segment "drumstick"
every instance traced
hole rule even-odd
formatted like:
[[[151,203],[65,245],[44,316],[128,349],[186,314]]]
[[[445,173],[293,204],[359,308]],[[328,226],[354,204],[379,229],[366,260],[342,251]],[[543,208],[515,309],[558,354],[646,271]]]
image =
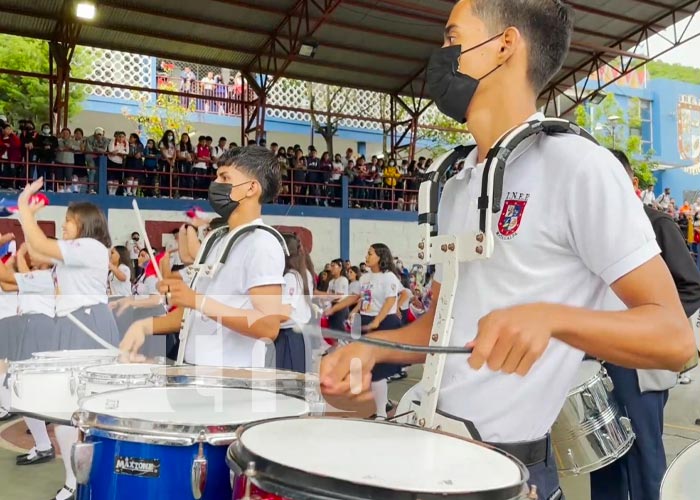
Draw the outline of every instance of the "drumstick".
[[[144,236],[144,240],[149,257],[159,281],[163,281],[163,277],[155,257],[148,235],[146,231],[145,225],[140,212],[136,198],[132,202],[132,206],[135,212],[138,224],[141,232]]]
[[[66,317],[73,323],[82,331],[94,340],[104,348],[109,350],[118,351],[118,349],[105,341],[101,338],[94,332],[91,330],[79,320],[70,312]]]
[[[384,348],[409,352],[432,354],[472,354],[472,348],[464,347],[440,347],[422,346],[382,340],[365,336],[357,337],[348,333],[329,329],[321,328],[322,336],[330,338],[352,342],[360,342]]]

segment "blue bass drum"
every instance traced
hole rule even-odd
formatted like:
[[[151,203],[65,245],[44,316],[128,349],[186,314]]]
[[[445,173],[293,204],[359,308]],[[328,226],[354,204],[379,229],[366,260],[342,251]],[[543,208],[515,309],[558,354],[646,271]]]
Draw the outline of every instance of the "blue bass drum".
[[[228,500],[232,498],[231,475],[225,459],[227,447],[234,439],[236,429],[242,424],[273,418],[303,416],[309,414],[309,406],[302,399],[273,392],[240,388],[193,386],[136,388],[100,394],[82,400],[79,411],[74,415],[74,422],[84,435],[83,441],[75,444],[71,458],[78,482],[78,500],[187,500]]]

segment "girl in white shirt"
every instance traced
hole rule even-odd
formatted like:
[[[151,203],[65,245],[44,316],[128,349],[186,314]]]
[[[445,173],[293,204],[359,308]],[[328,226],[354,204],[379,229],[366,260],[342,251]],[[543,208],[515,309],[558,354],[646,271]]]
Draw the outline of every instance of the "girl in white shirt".
[[[361,316],[362,332],[367,333],[374,331],[397,329],[401,327],[401,321],[397,315],[397,297],[401,288],[391,251],[386,245],[379,243],[369,247],[365,262],[370,272],[360,277],[361,295],[354,311],[359,311]],[[375,400],[377,417],[386,418],[386,407],[388,403],[388,395],[387,378],[401,372],[401,365],[377,364],[373,370],[372,375],[372,390]]]
[[[330,269],[330,273],[332,278],[329,282],[326,294],[331,296],[330,306],[324,312],[324,316],[328,317],[329,321],[329,325],[331,329],[342,331],[349,314],[347,302],[343,300],[349,295],[349,282],[345,274],[344,264],[342,259],[336,259],[331,262]]]
[[[125,133],[121,131],[117,131],[114,135],[114,139],[109,143],[107,151],[108,151],[107,163],[108,171],[108,191],[111,196],[116,194],[124,174],[123,170],[124,162],[124,158],[129,154],[129,147]]]
[[[18,317],[19,321],[17,359],[21,360],[31,358],[34,352],[52,351],[58,349],[58,337],[56,333],[55,310],[55,293],[52,266],[47,262],[32,261],[31,265],[27,260],[28,255],[26,245],[22,245],[18,253],[16,263],[18,272],[14,274],[13,280],[18,293]],[[24,421],[34,440],[34,445],[29,452],[16,457],[16,465],[23,466],[43,463],[55,459],[55,452],[47,432],[46,423],[38,419],[25,417]]]
[[[54,275],[58,340],[60,349],[90,349],[99,347],[98,343],[89,337],[69,319],[70,315],[112,345],[118,345],[119,335],[115,321],[107,305],[107,282],[111,241],[105,216],[96,205],[89,203],[74,203],[69,206],[62,229],[62,240],[57,241],[47,238],[36,222],[36,214],[43,206],[43,202],[30,202],[30,198],[42,188],[44,179],[40,178],[24,189],[18,199],[19,216],[30,256],[35,257],[42,261],[51,261],[55,264]],[[76,482],[70,462],[72,444],[77,441],[77,428],[57,425],[55,432],[64,461],[66,476],[65,486],[56,494],[56,500],[66,500],[74,497]]]
[[[305,373],[306,369],[306,350],[304,336],[294,327],[303,327],[311,320],[311,290],[309,286],[305,252],[296,234],[282,234],[289,251],[289,256],[286,256],[284,275],[283,303],[291,307],[291,312],[287,320],[282,323],[279,333],[274,342],[276,355],[276,368]]]
[[[131,281],[132,273],[130,255],[128,249],[124,246],[116,246],[112,248],[110,255],[109,274],[109,292],[112,297],[130,297],[132,294],[132,285]]]

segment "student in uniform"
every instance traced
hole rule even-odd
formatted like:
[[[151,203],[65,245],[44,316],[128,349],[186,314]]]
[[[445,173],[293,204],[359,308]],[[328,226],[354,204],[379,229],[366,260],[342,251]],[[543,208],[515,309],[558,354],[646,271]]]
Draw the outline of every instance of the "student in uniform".
[[[584,354],[627,367],[678,370],[695,352],[694,338],[668,270],[659,253],[653,230],[615,157],[604,148],[573,134],[540,135],[525,140],[509,157],[504,180],[501,213],[492,214],[495,251],[489,260],[459,263],[451,345],[472,347],[471,356],[447,356],[438,406],[441,413],[473,424],[477,439],[495,444],[525,462],[540,499],[561,497],[556,466],[550,451],[548,433],[561,409]],[[468,124],[478,146],[466,159],[464,169],[445,184],[437,214],[440,234],[462,234],[479,231],[478,203],[486,155],[501,136],[530,119],[543,118],[537,111],[537,97],[561,67],[568,51],[574,21],[569,7],[560,0],[460,0],[454,7],[445,31],[445,44],[432,55],[427,70],[428,90],[439,109],[449,117]],[[343,396],[348,407],[371,398],[366,376],[376,363],[422,363],[426,357],[354,343],[324,357],[321,368],[322,389],[338,406]],[[377,338],[428,346],[443,276],[441,266],[436,266],[430,311],[404,329],[376,334]],[[350,364],[358,358],[364,371],[363,391],[355,395],[350,389]],[[612,312],[601,310],[609,287],[625,303],[629,310]],[[516,219],[502,220],[512,205],[522,206]]]
[[[128,249],[124,246],[116,246],[111,249],[109,269],[109,291],[111,296],[116,297],[128,297],[132,296],[132,284],[131,280],[133,275],[130,255]]]
[[[147,336],[178,332],[185,308],[192,314],[185,352],[185,362],[193,364],[240,367],[265,367],[267,347],[278,337],[282,315],[282,291],[284,283],[285,255],[282,247],[276,237],[264,230],[256,230],[241,237],[234,245],[225,264],[212,279],[199,279],[196,291],[181,280],[166,280],[159,284],[159,292],[165,295],[170,305],[178,308],[163,317],[140,321],[132,325],[121,344],[121,349],[136,355]],[[225,219],[232,230],[244,224],[261,223],[262,204],[272,201],[279,191],[280,182],[279,163],[269,151],[257,145],[226,151],[219,160],[216,179],[209,187],[209,201],[217,214]],[[212,248],[205,262],[212,263],[222,250],[222,240]]]
[[[636,437],[631,449],[623,456],[604,468],[590,474],[592,500],[659,500],[662,480],[666,469],[666,458],[663,440],[664,418],[664,408],[669,396],[669,390],[676,385],[678,374],[672,371],[652,370],[632,370],[607,362],[605,367],[614,384],[613,396],[625,415],[629,417]],[[660,211],[645,205],[644,210],[652,224],[662,257],[669,268],[686,315],[690,318],[700,307],[700,274],[689,252],[685,241],[672,218]],[[623,152],[614,150],[614,154],[622,165],[631,180],[634,176],[629,160]],[[626,306],[613,294],[609,292],[606,302],[610,310],[623,310]]]
[[[348,291],[348,296],[359,296],[361,292],[361,285],[359,280],[361,276],[360,269],[356,266],[351,266],[347,272],[347,277],[349,282]]]
[[[286,321],[282,323],[279,333],[274,342],[276,354],[276,368],[302,373],[306,372],[306,350],[304,336],[299,328],[308,324],[311,318],[311,294],[313,289],[309,288],[309,280],[304,250],[297,236],[293,234],[283,234],[284,239],[289,251],[285,264],[284,277],[285,282],[283,294],[283,303],[291,307],[291,313]]]
[[[363,333],[378,331],[393,330],[401,327],[401,322],[397,314],[397,297],[401,286],[390,249],[386,245],[380,243],[369,246],[365,261],[370,272],[363,275],[360,280],[361,293],[352,315],[359,311]],[[388,390],[387,379],[401,372],[401,366],[392,364],[378,364],[372,372],[372,382],[371,387],[376,406],[376,418],[387,418]]]
[[[52,269],[50,262],[28,261],[27,245],[21,245],[16,258],[17,271],[13,277],[13,285],[18,293],[18,348],[15,358],[19,360],[30,359],[35,352],[53,351],[58,349],[58,338],[56,334],[55,307],[55,290]],[[24,416],[24,421],[34,440],[34,445],[29,452],[16,457],[16,465],[23,466],[43,463],[55,459],[55,451],[50,440],[44,421]]]
[[[68,316],[78,321],[111,345],[118,345],[119,335],[114,318],[108,306],[107,288],[111,242],[105,216],[96,205],[89,203],[72,203],[68,208],[62,230],[62,239],[57,241],[47,238],[36,222],[36,213],[43,207],[43,203],[30,202],[30,198],[42,188],[44,179],[40,178],[25,188],[18,198],[19,217],[31,259],[54,262],[54,276],[58,340],[58,346],[61,350],[101,348],[99,344],[80,329]],[[56,426],[55,433],[64,462],[66,477],[65,485],[56,495],[55,500],[74,499],[76,481],[70,462],[71,448],[78,436],[76,427]]]
[[[349,283],[347,278],[342,259],[334,259],[330,265],[330,273],[331,279],[328,283],[328,290],[322,294],[333,296],[329,302],[330,306],[324,311],[324,315],[329,319],[329,328],[342,331],[348,316],[348,305],[342,300],[348,296]]]

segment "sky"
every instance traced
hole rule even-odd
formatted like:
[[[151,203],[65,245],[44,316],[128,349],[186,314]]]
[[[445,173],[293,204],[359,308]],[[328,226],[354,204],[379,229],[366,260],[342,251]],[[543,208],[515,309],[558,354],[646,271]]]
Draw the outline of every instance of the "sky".
[[[668,52],[658,59],[668,63],[676,63],[694,67],[700,68],[700,36]],[[667,42],[657,35],[649,39],[650,49],[652,52],[656,50],[662,50],[670,46]],[[700,33],[700,13],[691,20],[686,33],[686,38],[695,34]],[[677,22],[677,30],[684,30],[688,25],[688,20]]]

